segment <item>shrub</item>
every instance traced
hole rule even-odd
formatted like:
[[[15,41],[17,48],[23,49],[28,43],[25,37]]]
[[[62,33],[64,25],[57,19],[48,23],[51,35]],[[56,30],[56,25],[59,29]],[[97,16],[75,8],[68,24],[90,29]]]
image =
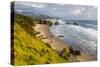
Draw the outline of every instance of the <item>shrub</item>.
[[[14,32],[12,36],[14,37],[11,37],[15,39],[12,39],[11,55],[11,64],[16,65],[26,65],[37,64],[41,64],[48,63],[46,64],[53,63],[57,63],[68,62],[68,61],[61,57],[59,55],[56,51],[52,50],[51,46],[48,42],[47,44],[45,43],[41,40],[35,37],[34,38],[36,31],[33,30],[31,22],[33,22],[36,20],[33,20],[26,16],[16,14],[15,17],[16,15],[16,19],[14,21],[14,28],[13,30]]]
[[[50,48],[52,48],[50,44],[48,43],[46,43],[46,46]]]
[[[71,54],[74,54],[74,51],[72,47],[70,45],[69,50]]]
[[[36,32],[35,35],[41,34],[40,33],[40,32]]]
[[[50,64],[50,62],[49,61],[45,61],[45,64]]]
[[[54,24],[50,21],[48,21],[48,25],[51,26]]]
[[[72,47],[70,45],[69,50],[69,51],[71,54],[76,56],[77,55],[81,55],[81,54],[79,50],[74,51]]]
[[[69,49],[65,48],[63,48],[63,50],[61,52],[61,56],[66,59],[68,60],[68,57],[70,57],[70,53]]]

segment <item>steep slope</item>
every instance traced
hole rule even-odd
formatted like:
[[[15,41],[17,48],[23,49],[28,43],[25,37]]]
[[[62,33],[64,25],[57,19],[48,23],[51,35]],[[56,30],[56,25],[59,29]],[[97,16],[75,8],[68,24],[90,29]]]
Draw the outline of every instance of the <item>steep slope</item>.
[[[13,38],[12,41],[14,44],[12,44],[13,47],[11,49],[11,57],[12,55],[11,60],[12,58],[11,64],[14,65],[28,65],[39,64],[43,64],[58,63],[69,62],[69,61],[60,56],[59,55],[58,53],[49,46],[47,46],[51,44],[47,44],[41,41],[41,39],[34,37],[39,33],[35,31],[32,29],[32,25],[33,26],[37,23],[39,23],[39,19],[34,19],[30,17],[17,14],[15,14],[14,19],[14,32],[11,33],[13,34],[12,37],[14,36],[14,40]],[[13,25],[12,26],[13,28]]]

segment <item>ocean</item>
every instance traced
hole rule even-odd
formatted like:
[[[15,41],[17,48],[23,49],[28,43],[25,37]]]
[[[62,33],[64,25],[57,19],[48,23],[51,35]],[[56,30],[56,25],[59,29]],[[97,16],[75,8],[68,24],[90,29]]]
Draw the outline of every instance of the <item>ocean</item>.
[[[90,55],[93,56],[95,56],[96,58],[97,54],[97,21],[91,21],[93,20],[89,21],[83,21],[85,20],[77,21],[73,21],[75,20],[71,21],[59,21],[60,24],[58,25],[53,24],[51,27],[50,29],[53,35],[54,35],[61,39],[65,42],[69,44],[70,47],[71,45],[74,49],[75,50],[80,50],[80,51]],[[75,23],[74,22],[78,24],[79,25],[75,25],[71,23]],[[53,19],[53,23],[55,22]],[[63,37],[58,37],[61,36]],[[68,23],[70,24],[67,24]]]

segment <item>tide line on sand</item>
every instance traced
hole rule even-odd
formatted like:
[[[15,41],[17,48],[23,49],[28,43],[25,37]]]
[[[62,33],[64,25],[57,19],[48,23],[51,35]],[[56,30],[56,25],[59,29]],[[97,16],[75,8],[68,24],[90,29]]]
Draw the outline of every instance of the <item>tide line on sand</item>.
[[[56,50],[59,51],[60,51],[64,48],[69,48],[68,44],[64,42],[64,41],[53,35],[50,31],[50,27],[48,25],[42,24],[36,24],[34,28],[34,25],[32,28],[36,31],[41,33],[37,36],[42,35],[43,37],[42,41],[46,43],[50,43],[51,47]],[[94,61],[97,59],[89,55],[85,55],[87,54],[81,52],[81,55],[77,56],[73,56],[71,57],[72,61],[73,62],[77,62],[77,61],[81,62],[88,61]]]

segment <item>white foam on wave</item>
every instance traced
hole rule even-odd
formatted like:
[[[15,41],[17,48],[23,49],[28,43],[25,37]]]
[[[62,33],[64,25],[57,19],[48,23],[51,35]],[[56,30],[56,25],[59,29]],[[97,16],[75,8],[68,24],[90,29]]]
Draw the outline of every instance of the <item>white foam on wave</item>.
[[[97,26],[92,24],[86,24],[86,26],[95,28],[96,30],[97,28]]]
[[[97,39],[97,30],[95,30],[91,28],[85,28],[81,26],[76,26],[70,25],[70,26],[72,29],[73,30],[76,32],[83,34],[85,35],[83,36],[86,36],[91,39]]]
[[[73,44],[70,42],[74,42],[74,44],[77,43],[79,47],[80,46],[83,50],[84,51],[87,53],[96,55],[95,51],[96,53],[97,43],[97,30],[95,30],[91,28],[86,28],[81,26],[69,25],[60,25],[56,26],[52,26],[52,28],[51,32],[56,35],[60,35],[59,34],[64,36],[65,39],[69,41],[69,43]]]

